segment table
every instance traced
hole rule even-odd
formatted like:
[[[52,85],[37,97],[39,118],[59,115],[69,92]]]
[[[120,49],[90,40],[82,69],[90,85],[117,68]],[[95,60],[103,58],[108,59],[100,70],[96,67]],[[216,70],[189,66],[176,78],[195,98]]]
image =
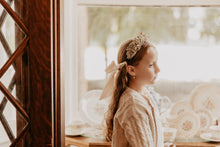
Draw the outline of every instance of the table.
[[[65,139],[65,143],[66,147],[68,147],[70,145],[74,145],[80,147],[111,147],[111,143],[106,141],[102,139],[100,139],[85,137],[81,136],[75,137],[66,136]],[[185,143],[173,143],[177,146],[175,147],[220,147],[220,143],[205,142],[191,143],[187,143],[183,142]]]
[[[195,142],[193,143],[173,143],[177,146],[175,147],[220,147],[220,143],[206,142]]]
[[[107,141],[103,139],[99,139],[86,137],[78,136],[80,137],[70,137],[66,136],[65,139],[65,146],[73,145],[81,147],[111,147],[111,142],[107,142]]]

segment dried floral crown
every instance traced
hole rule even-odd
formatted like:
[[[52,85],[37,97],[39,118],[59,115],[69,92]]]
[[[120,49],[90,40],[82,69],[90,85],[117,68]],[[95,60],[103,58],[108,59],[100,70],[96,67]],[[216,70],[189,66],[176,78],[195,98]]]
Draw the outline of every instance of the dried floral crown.
[[[136,54],[141,48],[144,43],[147,42],[147,38],[146,35],[141,32],[138,36],[133,39],[131,43],[130,43],[126,49],[126,53],[127,59],[129,59],[133,58]]]

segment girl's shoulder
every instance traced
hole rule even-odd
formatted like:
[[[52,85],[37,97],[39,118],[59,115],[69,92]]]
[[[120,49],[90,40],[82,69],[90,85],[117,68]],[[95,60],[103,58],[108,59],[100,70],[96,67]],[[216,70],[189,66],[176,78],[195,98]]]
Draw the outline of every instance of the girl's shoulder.
[[[144,116],[142,117],[148,116],[145,114],[151,114],[151,108],[147,101],[145,99],[142,95],[132,91],[126,90],[122,95],[120,99],[118,109],[116,113],[115,118],[121,123],[125,122],[127,119],[131,117],[136,118],[137,116],[140,117]]]
[[[126,107],[131,109],[138,108],[138,109],[141,108],[147,108],[148,106],[150,107],[144,96],[133,90],[129,88],[127,88],[122,95],[120,99],[119,106],[120,107]]]

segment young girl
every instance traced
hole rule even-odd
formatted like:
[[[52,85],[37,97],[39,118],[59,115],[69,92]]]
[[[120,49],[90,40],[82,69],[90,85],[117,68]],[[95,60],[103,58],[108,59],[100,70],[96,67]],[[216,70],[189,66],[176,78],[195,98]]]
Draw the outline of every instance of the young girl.
[[[157,106],[149,92],[144,86],[154,84],[157,75],[160,71],[157,62],[157,52],[155,48],[149,41],[145,35],[142,33],[133,39],[131,39],[122,44],[119,50],[118,55],[118,64],[116,73],[111,80],[115,81],[110,105],[109,106],[107,114],[106,123],[107,127],[106,132],[106,138],[108,141],[112,141],[112,147],[126,147],[130,146],[135,147],[160,147],[164,146],[163,139],[162,125],[159,119],[159,112]]]

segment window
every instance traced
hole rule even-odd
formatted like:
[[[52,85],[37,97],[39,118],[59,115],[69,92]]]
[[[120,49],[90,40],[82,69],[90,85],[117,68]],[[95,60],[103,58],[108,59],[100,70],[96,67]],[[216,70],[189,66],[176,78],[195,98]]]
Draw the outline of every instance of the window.
[[[155,88],[175,101],[179,100],[187,95],[176,96],[177,89],[172,93],[173,88],[182,88],[189,93],[193,86],[206,82],[219,82],[220,76],[220,70],[213,65],[220,62],[218,56],[220,52],[219,48],[220,38],[219,31],[220,21],[220,17],[216,15],[220,13],[220,8],[188,7],[149,8],[141,7],[87,7],[88,21],[88,44],[85,49],[84,64],[84,73],[79,75],[85,75],[85,79],[88,83],[88,90],[102,88],[106,75],[104,71],[107,65],[116,60],[118,49],[122,41],[127,39],[136,35],[141,31],[145,32],[156,46],[158,51],[159,59],[158,63],[161,69]],[[164,89],[164,85],[169,84],[171,89]],[[179,94],[182,92],[178,90]],[[98,83],[102,83],[99,86]]]
[[[20,34],[20,30],[17,25],[8,13],[4,9],[1,4],[0,6],[0,13],[3,20],[1,20],[1,30],[0,57],[0,68],[2,68],[7,60],[11,57],[10,53],[11,55],[17,49],[18,45],[15,39],[15,30],[19,32]],[[0,101],[2,109],[1,112],[4,115],[5,121],[10,126],[12,130],[11,131],[14,135],[18,134],[16,126],[16,119],[17,113],[16,115],[16,110],[13,105],[9,102],[6,103],[6,106],[3,105],[3,102],[6,98],[4,94],[0,90]],[[15,70],[12,65],[9,68],[0,79],[0,81],[4,86],[8,88],[11,93],[12,91],[12,95],[16,97],[16,85],[12,83],[14,81],[13,77],[15,74]],[[0,146],[8,146],[10,145],[10,141],[3,126],[2,118],[0,122]],[[3,13],[5,12],[7,13],[4,17]],[[12,7],[13,9],[14,5],[12,2]]]
[[[95,0],[91,1],[83,0],[85,1],[67,2],[65,6],[65,21],[64,35],[65,44],[63,52],[63,71],[66,103],[66,124],[70,123],[73,119],[77,119],[80,99],[84,93],[90,90],[103,88],[106,76],[104,70],[109,63],[117,58],[117,51],[122,41],[134,36],[142,31],[149,35],[152,41],[157,48],[159,55],[159,65],[161,69],[161,73],[159,74],[158,81],[154,87],[161,95],[170,97],[172,101],[177,101],[188,98],[191,91],[196,85],[209,82],[220,85],[220,70],[215,66],[220,60],[218,56],[220,52],[219,46],[220,42],[220,33],[218,28],[220,27],[220,18],[218,14],[220,13],[219,2],[215,1],[210,2],[205,0],[197,2],[189,0],[184,2],[174,0],[160,1],[145,1],[141,0],[137,1],[101,1]]]

